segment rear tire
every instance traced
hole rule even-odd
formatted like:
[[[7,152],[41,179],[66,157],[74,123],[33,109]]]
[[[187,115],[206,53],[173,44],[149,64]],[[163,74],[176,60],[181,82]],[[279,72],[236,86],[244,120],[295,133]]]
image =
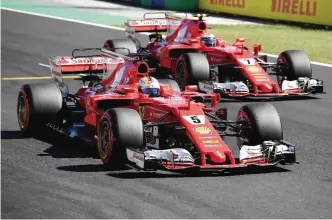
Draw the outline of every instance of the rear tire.
[[[136,110],[125,108],[114,108],[106,111],[102,117],[100,122],[98,136],[98,149],[100,157],[104,165],[108,168],[118,168],[122,166],[126,160],[126,156],[125,147],[129,147],[142,148],[144,144],[144,138],[143,123],[139,115]]]
[[[275,141],[283,139],[283,133],[281,121],[279,116],[274,106],[268,103],[253,103],[242,106],[237,115],[236,121],[244,123],[244,125],[239,125],[239,132],[241,136],[237,139],[239,148],[243,145],[258,145],[265,141]]]
[[[113,51],[120,54],[127,56],[130,54],[127,52],[133,53],[137,53],[137,49],[135,44],[132,40],[126,39],[109,39],[104,43],[104,47],[112,49],[115,48],[128,48],[126,49],[114,49]]]
[[[63,100],[61,92],[55,84],[39,83],[34,84],[27,84],[22,86],[20,91],[18,95],[17,108],[17,113],[18,123],[21,130],[25,136],[30,136],[43,130],[39,130],[39,128],[49,122],[56,121],[57,117],[60,113],[62,109],[63,105]]]
[[[184,92],[186,84],[187,85],[198,85],[198,81],[210,80],[210,68],[209,63],[207,59],[203,54],[199,53],[186,53],[181,56],[178,61],[176,65],[175,78],[182,92],[183,90]]]

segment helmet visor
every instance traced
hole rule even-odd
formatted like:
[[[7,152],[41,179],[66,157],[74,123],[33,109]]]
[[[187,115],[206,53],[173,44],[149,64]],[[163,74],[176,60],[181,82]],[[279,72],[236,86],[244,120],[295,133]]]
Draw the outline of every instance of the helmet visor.
[[[216,39],[210,38],[206,38],[208,39],[204,39],[203,41],[205,45],[210,46],[215,46],[216,44]]]
[[[146,94],[158,94],[158,89],[156,88],[147,88],[143,90],[143,93]]]

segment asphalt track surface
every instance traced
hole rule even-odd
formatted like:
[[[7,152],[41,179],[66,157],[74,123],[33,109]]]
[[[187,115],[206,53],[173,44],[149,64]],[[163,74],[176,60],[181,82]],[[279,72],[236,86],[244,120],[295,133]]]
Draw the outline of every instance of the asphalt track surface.
[[[2,145],[2,193],[1,202],[2,218],[332,218],[332,109],[332,79],[331,68],[313,66],[314,76],[325,81],[327,94],[318,99],[273,102],[281,117],[284,130],[284,138],[298,145],[297,155],[300,164],[280,169],[254,171],[216,176],[209,175],[189,177],[161,172],[157,174],[147,174],[130,170],[120,171],[105,171],[95,151],[73,142],[66,142],[56,135],[48,142],[35,139],[24,139],[20,134],[15,113],[17,94],[22,84],[36,82],[20,80],[2,81],[1,125]],[[37,63],[48,63],[48,58],[55,55],[70,55],[73,48],[88,47],[100,47],[106,38],[121,38],[125,35],[122,31],[99,28],[80,24],[21,14],[2,10],[2,40],[1,44],[2,60],[2,77],[16,77],[49,76],[49,70]],[[228,107],[229,118],[233,119],[239,107],[245,103],[225,102],[219,105]],[[78,81],[70,80],[69,84],[74,92],[79,85]],[[226,140],[228,144],[235,145],[234,140]],[[142,36],[142,42],[147,41],[147,36]]]

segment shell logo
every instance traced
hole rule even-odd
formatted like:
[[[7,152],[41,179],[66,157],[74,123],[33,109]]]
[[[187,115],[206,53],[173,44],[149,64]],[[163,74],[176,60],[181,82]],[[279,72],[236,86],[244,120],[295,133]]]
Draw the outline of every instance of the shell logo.
[[[212,132],[213,131],[209,128],[204,126],[202,127],[198,127],[194,128],[194,131],[199,134],[211,134]]]
[[[256,66],[248,66],[246,69],[251,72],[261,72],[261,68]]]

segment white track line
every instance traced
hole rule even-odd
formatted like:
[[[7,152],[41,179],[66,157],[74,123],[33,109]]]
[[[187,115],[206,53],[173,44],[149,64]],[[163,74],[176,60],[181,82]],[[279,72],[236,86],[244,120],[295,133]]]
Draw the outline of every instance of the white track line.
[[[38,65],[49,68],[51,66],[46,64],[41,63],[38,63]]]
[[[48,18],[65,21],[83,24],[88,25],[105,28],[108,29],[112,29],[124,31],[125,30],[124,28],[116,27],[108,25],[104,25],[95,23],[77,20],[73,19],[63,18],[55,16],[48,15],[37,13],[29,12],[20,10],[12,9],[4,7],[0,7],[3,10],[26,14],[43,17]],[[313,64],[319,66],[328,67],[332,68],[332,64],[328,64],[312,61],[310,62]],[[279,56],[275,55],[266,53],[261,53],[262,55],[266,55],[272,58],[276,58]],[[139,34],[147,35],[150,33],[143,33],[145,32]]]

